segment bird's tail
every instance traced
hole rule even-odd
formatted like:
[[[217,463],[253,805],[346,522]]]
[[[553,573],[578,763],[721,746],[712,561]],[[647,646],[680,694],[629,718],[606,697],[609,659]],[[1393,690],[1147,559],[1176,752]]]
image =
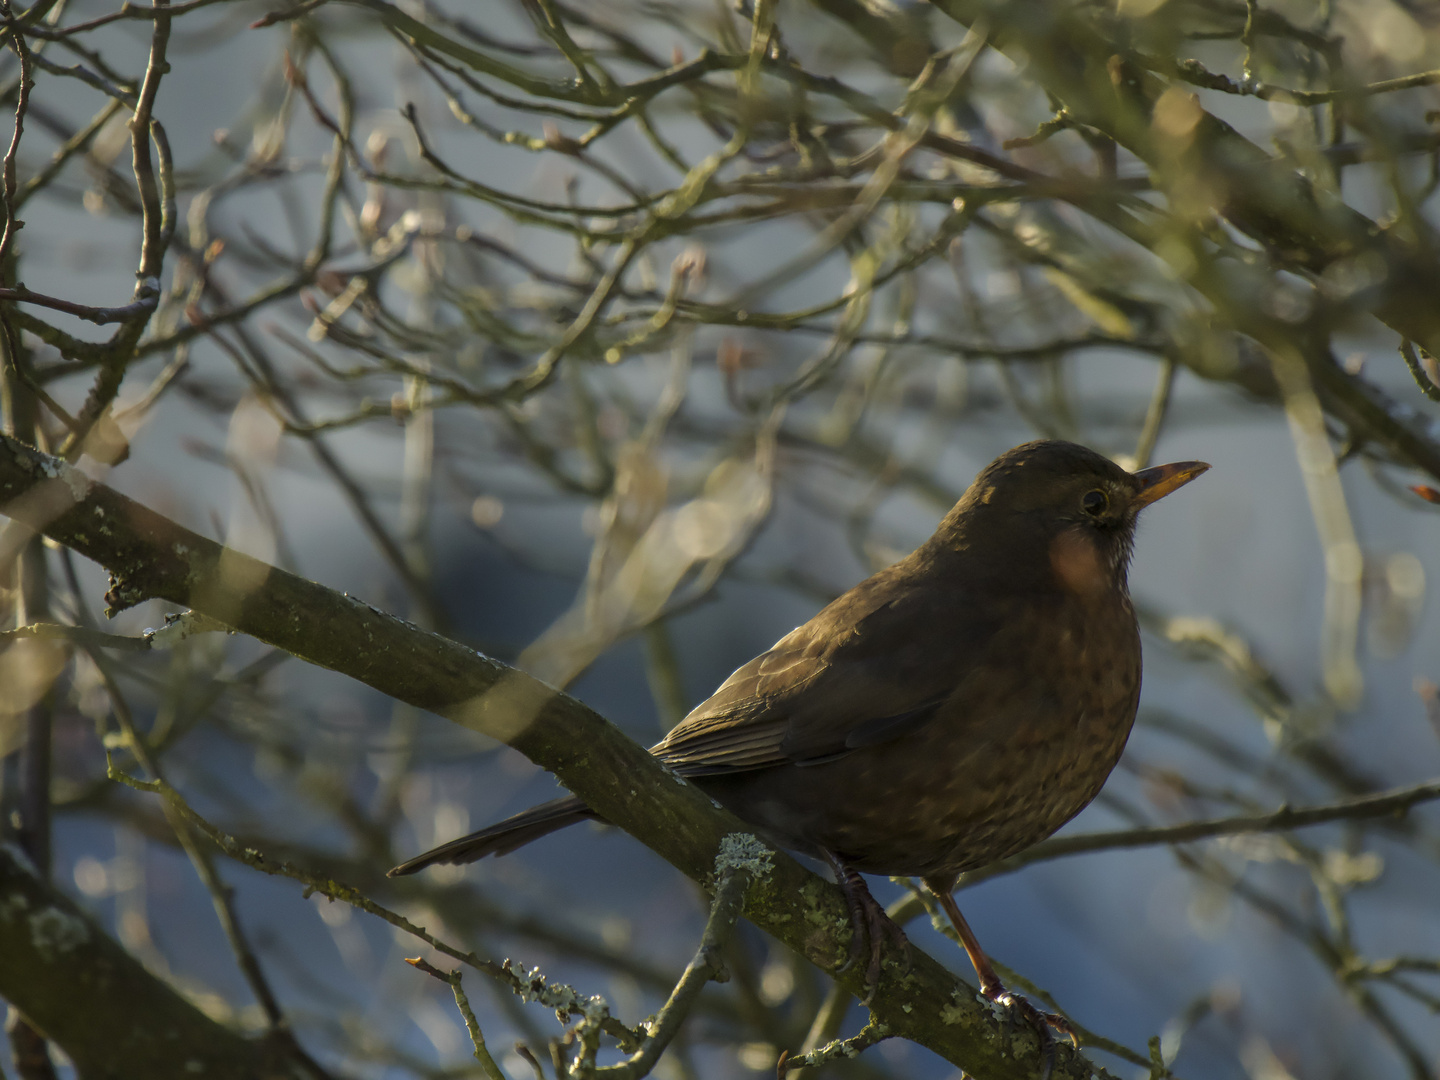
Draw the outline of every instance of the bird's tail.
[[[433,849],[403,863],[387,872],[390,877],[411,874],[436,863],[468,863],[489,855],[503,855],[547,834],[587,819],[594,819],[599,816],[579,799],[572,796],[541,804],[483,829]]]

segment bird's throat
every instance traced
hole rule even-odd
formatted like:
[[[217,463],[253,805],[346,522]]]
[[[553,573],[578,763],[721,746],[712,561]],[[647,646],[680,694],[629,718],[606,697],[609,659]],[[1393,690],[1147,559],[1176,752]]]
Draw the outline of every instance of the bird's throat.
[[[1112,588],[1115,570],[1107,558],[1099,537],[1091,530],[1081,525],[1060,531],[1050,542],[1049,557],[1052,570],[1058,583],[1067,591],[1088,600],[1098,599]]]

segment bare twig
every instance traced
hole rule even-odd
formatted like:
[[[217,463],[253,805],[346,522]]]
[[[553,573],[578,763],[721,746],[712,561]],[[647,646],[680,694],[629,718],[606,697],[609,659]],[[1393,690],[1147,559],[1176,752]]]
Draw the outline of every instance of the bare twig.
[[[1150,826],[1126,830],[1062,836],[1045,841],[1024,853],[966,877],[967,883],[1010,872],[1034,862],[1089,852],[1139,847],[1170,846],[1219,837],[1257,833],[1273,833],[1341,821],[1355,821],[1403,815],[1414,805],[1440,800],[1440,781],[1434,781],[1323,805],[1299,808],[1283,807],[1269,814],[1249,815],[1197,821],[1167,826]]]
[[[191,0],[171,6],[166,0],[159,0],[152,6],[140,5],[125,1],[118,10],[94,19],[64,27],[61,33],[68,35],[84,34],[119,20],[167,20],[175,16],[187,14],[191,11],[221,3],[226,0]]]
[[[1145,417],[1130,468],[1137,470],[1148,467],[1160,435],[1169,406],[1175,375],[1178,365],[1174,359],[1167,355],[1162,361],[1155,389]]]
[[[17,91],[12,138],[3,159],[3,192],[5,216],[4,229],[0,236],[0,282],[6,279],[15,236],[23,224],[15,217],[17,189],[16,164],[33,82],[31,54],[23,36],[12,26],[9,43],[19,59],[20,77]],[[9,0],[0,3],[0,12],[13,23],[13,16]]]
[[[711,980],[722,982],[729,978],[721,958],[742,908],[751,873],[733,864],[725,864],[723,854],[714,899],[699,947],[667,1000],[649,1026],[648,1038],[640,1050],[621,1064],[594,1070],[593,1075],[604,1080],[639,1080],[650,1073],[664,1051],[679,1031],[701,989]]]
[[[14,288],[0,288],[0,301],[31,303],[66,313],[99,325],[123,323],[152,312],[157,305],[157,295],[148,295],[129,304],[117,307],[103,308],[80,304],[60,298],[48,296],[30,291],[21,284]]]
[[[97,651],[89,651],[90,658],[100,672],[110,699],[111,709],[123,738],[120,745],[137,760],[150,776],[154,789],[166,797],[162,804],[179,841],[211,899],[218,920],[242,973],[272,1030],[280,1030],[285,1024],[285,1017],[240,923],[229,887],[219,877],[209,853],[196,844],[187,816],[178,806],[180,798],[167,783],[148,744],[135,728],[128,704],[115,681],[107,660]],[[107,745],[107,773],[116,781],[124,778],[110,757]],[[80,642],[82,648],[88,648],[87,643]]]
[[[422,958],[407,958],[405,962],[447,984],[451,987],[456,1003],[464,1021],[473,1049],[473,1055],[479,1063],[488,1080],[506,1080],[489,1052],[481,1029],[463,988],[461,970],[457,968],[444,973]]]
[[[1440,388],[1427,372],[1416,352],[1414,343],[1408,340],[1401,340],[1400,351],[1408,369],[1417,386],[1426,397],[1433,401],[1440,402]],[[1433,369],[1434,363],[1432,358],[1431,363]]]
[[[150,53],[130,124],[132,136],[133,166],[141,202],[143,239],[138,270],[137,300],[152,291],[158,292],[165,249],[167,224],[173,231],[174,210],[167,203],[173,201],[173,194],[166,198],[157,180],[150,152],[154,103],[161,79],[170,70],[166,55],[170,35],[171,19],[167,0],[159,0],[151,14],[154,20]],[[161,164],[164,169],[168,155],[168,151],[162,153]]]
[[[0,646],[22,639],[41,639],[66,641],[89,648],[108,648],[131,652],[147,651],[152,647],[149,638],[109,634],[86,627],[46,622],[34,622],[0,633]]]
[[[872,1017],[858,1034],[846,1039],[836,1040],[803,1055],[791,1056],[787,1051],[781,1054],[776,1069],[778,1080],[784,1080],[791,1071],[821,1065],[833,1061],[853,1058],[866,1049],[890,1037],[891,1033],[886,1026]]]

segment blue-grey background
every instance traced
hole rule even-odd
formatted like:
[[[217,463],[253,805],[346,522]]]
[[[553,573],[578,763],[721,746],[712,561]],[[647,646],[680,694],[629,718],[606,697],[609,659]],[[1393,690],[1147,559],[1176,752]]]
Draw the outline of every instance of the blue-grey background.
[[[1378,788],[1417,783],[1440,774],[1440,732],[1429,725],[1414,680],[1437,677],[1437,615],[1422,583],[1440,579],[1436,515],[1402,491],[1425,478],[1356,456],[1341,467],[1346,501],[1366,562],[1359,640],[1365,693],[1352,708],[1332,704],[1320,682],[1325,566],[1288,422],[1279,404],[1181,369],[1154,460],[1206,459],[1213,472],[1144,515],[1130,579],[1147,619],[1141,722],[1104,796],[1068,827],[1075,832],[1127,827],[1126,806],[1158,824],[1224,812],[1225,799],[1262,809],[1339,797],[1291,752],[1297,741],[1317,746]],[[236,835],[298,861],[340,859],[376,899],[482,957],[512,957],[606,1000],[630,1024],[655,1009],[697,942],[706,907],[699,890],[622,832],[580,826],[501,859],[394,887],[379,876],[392,861],[553,795],[554,781],[512,752],[291,659],[248,685],[233,680],[265,652],[254,643],[211,634],[163,656],[122,660],[141,722],[188,727],[165,751],[170,777],[197,809]],[[1412,1075],[1313,949],[1229,889],[1188,870],[1164,847],[1046,861],[962,892],[962,907],[990,953],[1048,991],[1080,1023],[1142,1053],[1153,1035],[1180,1076],[1278,1078]],[[664,621],[687,708],[832,596],[921,541],[976,471],[1000,451],[1040,433],[1010,402],[996,365],[902,347],[862,429],[880,452],[873,460],[815,436],[834,401],[823,395],[793,405],[776,452],[770,515],[715,588]],[[405,451],[426,437],[388,418],[325,435],[390,529],[405,529],[404,497],[419,498],[425,527],[413,530],[446,631],[510,661],[576,602],[595,538],[598,499],[562,491],[522,457],[495,412],[462,407],[434,413],[433,467],[418,488]],[[411,618],[416,608],[302,440],[281,435],[228,356],[200,337],[180,388],[128,425],[130,459],[94,475],[192,527]],[[250,31],[264,5],[223,4],[182,19],[157,108],[176,150],[184,210],[285,125],[285,140],[265,152],[292,173],[226,197],[209,221],[238,254],[214,273],[241,296],[279,271],[239,258],[263,242],[295,257],[308,249],[328,136],[284,83],[282,51],[299,48],[286,25]],[[474,1064],[448,989],[400,961],[427,950],[372,917],[228,864],[239,913],[303,1043],[349,1076],[455,1075]],[[253,1026],[258,1017],[201,886],[145,801],[106,784],[93,721],[107,706],[84,664],[66,678],[78,705],[58,720],[55,880],[79,894],[129,948],[218,1017]],[[1198,844],[1196,858],[1283,901],[1301,923],[1327,924],[1311,875],[1317,865],[1356,879],[1344,892],[1358,957],[1440,956],[1434,809],[1413,811],[1418,837],[1335,825],[1297,836]],[[393,171],[424,174],[397,108],[411,101],[453,168],[472,178],[557,203],[575,174],[577,201],[615,200],[615,190],[566,157],[497,144],[458,124],[402,51],[360,9],[332,7],[317,22],[355,83],[357,146],[387,146]],[[766,1075],[828,988],[826,979],[747,926],[739,946],[761,996],[715,986],[659,1077]],[[100,305],[128,299],[139,228],[78,170],[28,207],[20,259],[29,288]],[[664,443],[672,505],[692,497],[721,458],[750,459],[757,423],[731,405],[716,366],[729,338],[762,354],[755,385],[805,362],[825,339],[700,326],[689,339],[688,396]],[[997,341],[1024,342],[1075,313],[996,250],[967,237],[950,268],[921,280],[913,323],[920,332],[967,332],[956,296],[968,286]],[[1132,452],[1158,371],[1154,356],[1097,347],[1050,368],[1015,370],[1033,405],[1061,378],[1071,420],[1038,408],[1068,434],[1114,454]],[[614,641],[570,689],[643,743],[663,733],[643,632]],[[718,302],[791,259],[815,233],[800,217],[708,236],[705,299]],[[559,273],[583,267],[570,239],[514,223],[482,203],[390,191],[381,222],[415,209],[506,243]],[[384,284],[391,309],[437,325],[434,267],[523,309],[523,288],[498,267],[416,249]],[[1387,74],[1433,67],[1436,36],[1397,4],[1343,4],[1350,25],[1401,26],[1355,43],[1356,62]],[[511,1078],[531,1075],[509,1046],[559,1034],[552,1015],[467,972],[466,984],[490,1046]],[[574,361],[598,395],[623,384],[610,432],[635,438],[670,369],[668,349],[616,365]],[[823,19],[786,10],[787,39],[810,62],[881,94],[894,84]],[[978,78],[974,137],[993,146],[1046,118],[1044,100],[1013,99],[1014,72],[989,59]],[[1206,620],[1276,678],[1293,700],[1257,706],[1245,672],[1166,637],[1172,619]],[[1431,414],[1385,335],[1362,323],[1345,346],[1395,399]],[[1434,1065],[1440,1052],[1433,970],[1412,976],[1432,1005],[1383,987],[1375,991]],[[335,390],[269,337],[316,416],[344,414],[368,390],[384,401],[400,382]],[[762,298],[761,310],[790,310],[837,295],[851,269],[835,257]],[[631,129],[595,153],[644,188],[667,188],[676,178]],[[917,1046],[891,1040],[864,1058],[888,1076],[944,1077],[956,1071]],[[115,67],[138,72],[149,38],[146,22],[120,22],[93,37]],[[1261,143],[1294,119],[1280,106],[1203,100]],[[44,78],[35,96],[78,122],[98,106],[95,93],[73,81]],[[1158,718],[1178,717],[1260,764],[1240,769],[1175,736]],[[676,104],[665,129],[693,161],[718,142]],[[695,42],[639,6],[623,9],[662,54]],[[484,3],[468,14],[501,39],[532,34],[515,9]],[[466,95],[487,123],[543,138],[539,118]],[[250,320],[257,334],[279,325],[302,339],[311,315],[292,299]],[[1384,180],[1360,168],[1344,191],[1360,210],[1384,213]],[[918,920],[910,939],[970,978],[963,954]],[[131,369],[120,405],[136,401],[171,357],[157,354]],[[389,795],[388,851],[355,825]],[[533,410],[557,440],[569,416],[557,390]],[[158,625],[167,609],[148,604],[115,620],[118,634]],[[335,266],[367,261],[351,230],[339,224]],[[703,37],[724,17],[699,6],[674,16]],[[650,271],[663,287],[680,241],[658,245]],[[84,602],[97,609],[104,575],[81,565]],[[887,460],[928,477],[929,490],[882,473]],[[332,86],[311,54],[311,88],[333,108]],[[118,171],[127,176],[125,133],[106,131]],[[56,383],[59,398],[78,406],[89,380]],[[252,494],[259,485],[282,528],[268,528]],[[438,349],[410,354],[441,366],[463,360]],[[1396,106],[1418,114],[1434,96],[1428,89]],[[103,13],[101,4],[75,4],[68,19]],[[874,881],[882,901],[899,897],[901,885]],[[1145,1072],[1096,1052],[1120,1076]],[[855,1005],[840,1033],[857,1031],[864,1013]],[[36,134],[31,167],[49,152]],[[857,369],[877,359],[857,345]]]

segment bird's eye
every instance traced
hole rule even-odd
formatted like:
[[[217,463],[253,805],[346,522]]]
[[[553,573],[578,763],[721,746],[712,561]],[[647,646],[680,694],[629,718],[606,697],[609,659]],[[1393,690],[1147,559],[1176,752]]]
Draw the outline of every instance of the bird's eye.
[[[1097,517],[1104,513],[1108,507],[1109,500],[1105,492],[1097,489],[1087,492],[1082,498],[1082,508],[1087,514]]]

